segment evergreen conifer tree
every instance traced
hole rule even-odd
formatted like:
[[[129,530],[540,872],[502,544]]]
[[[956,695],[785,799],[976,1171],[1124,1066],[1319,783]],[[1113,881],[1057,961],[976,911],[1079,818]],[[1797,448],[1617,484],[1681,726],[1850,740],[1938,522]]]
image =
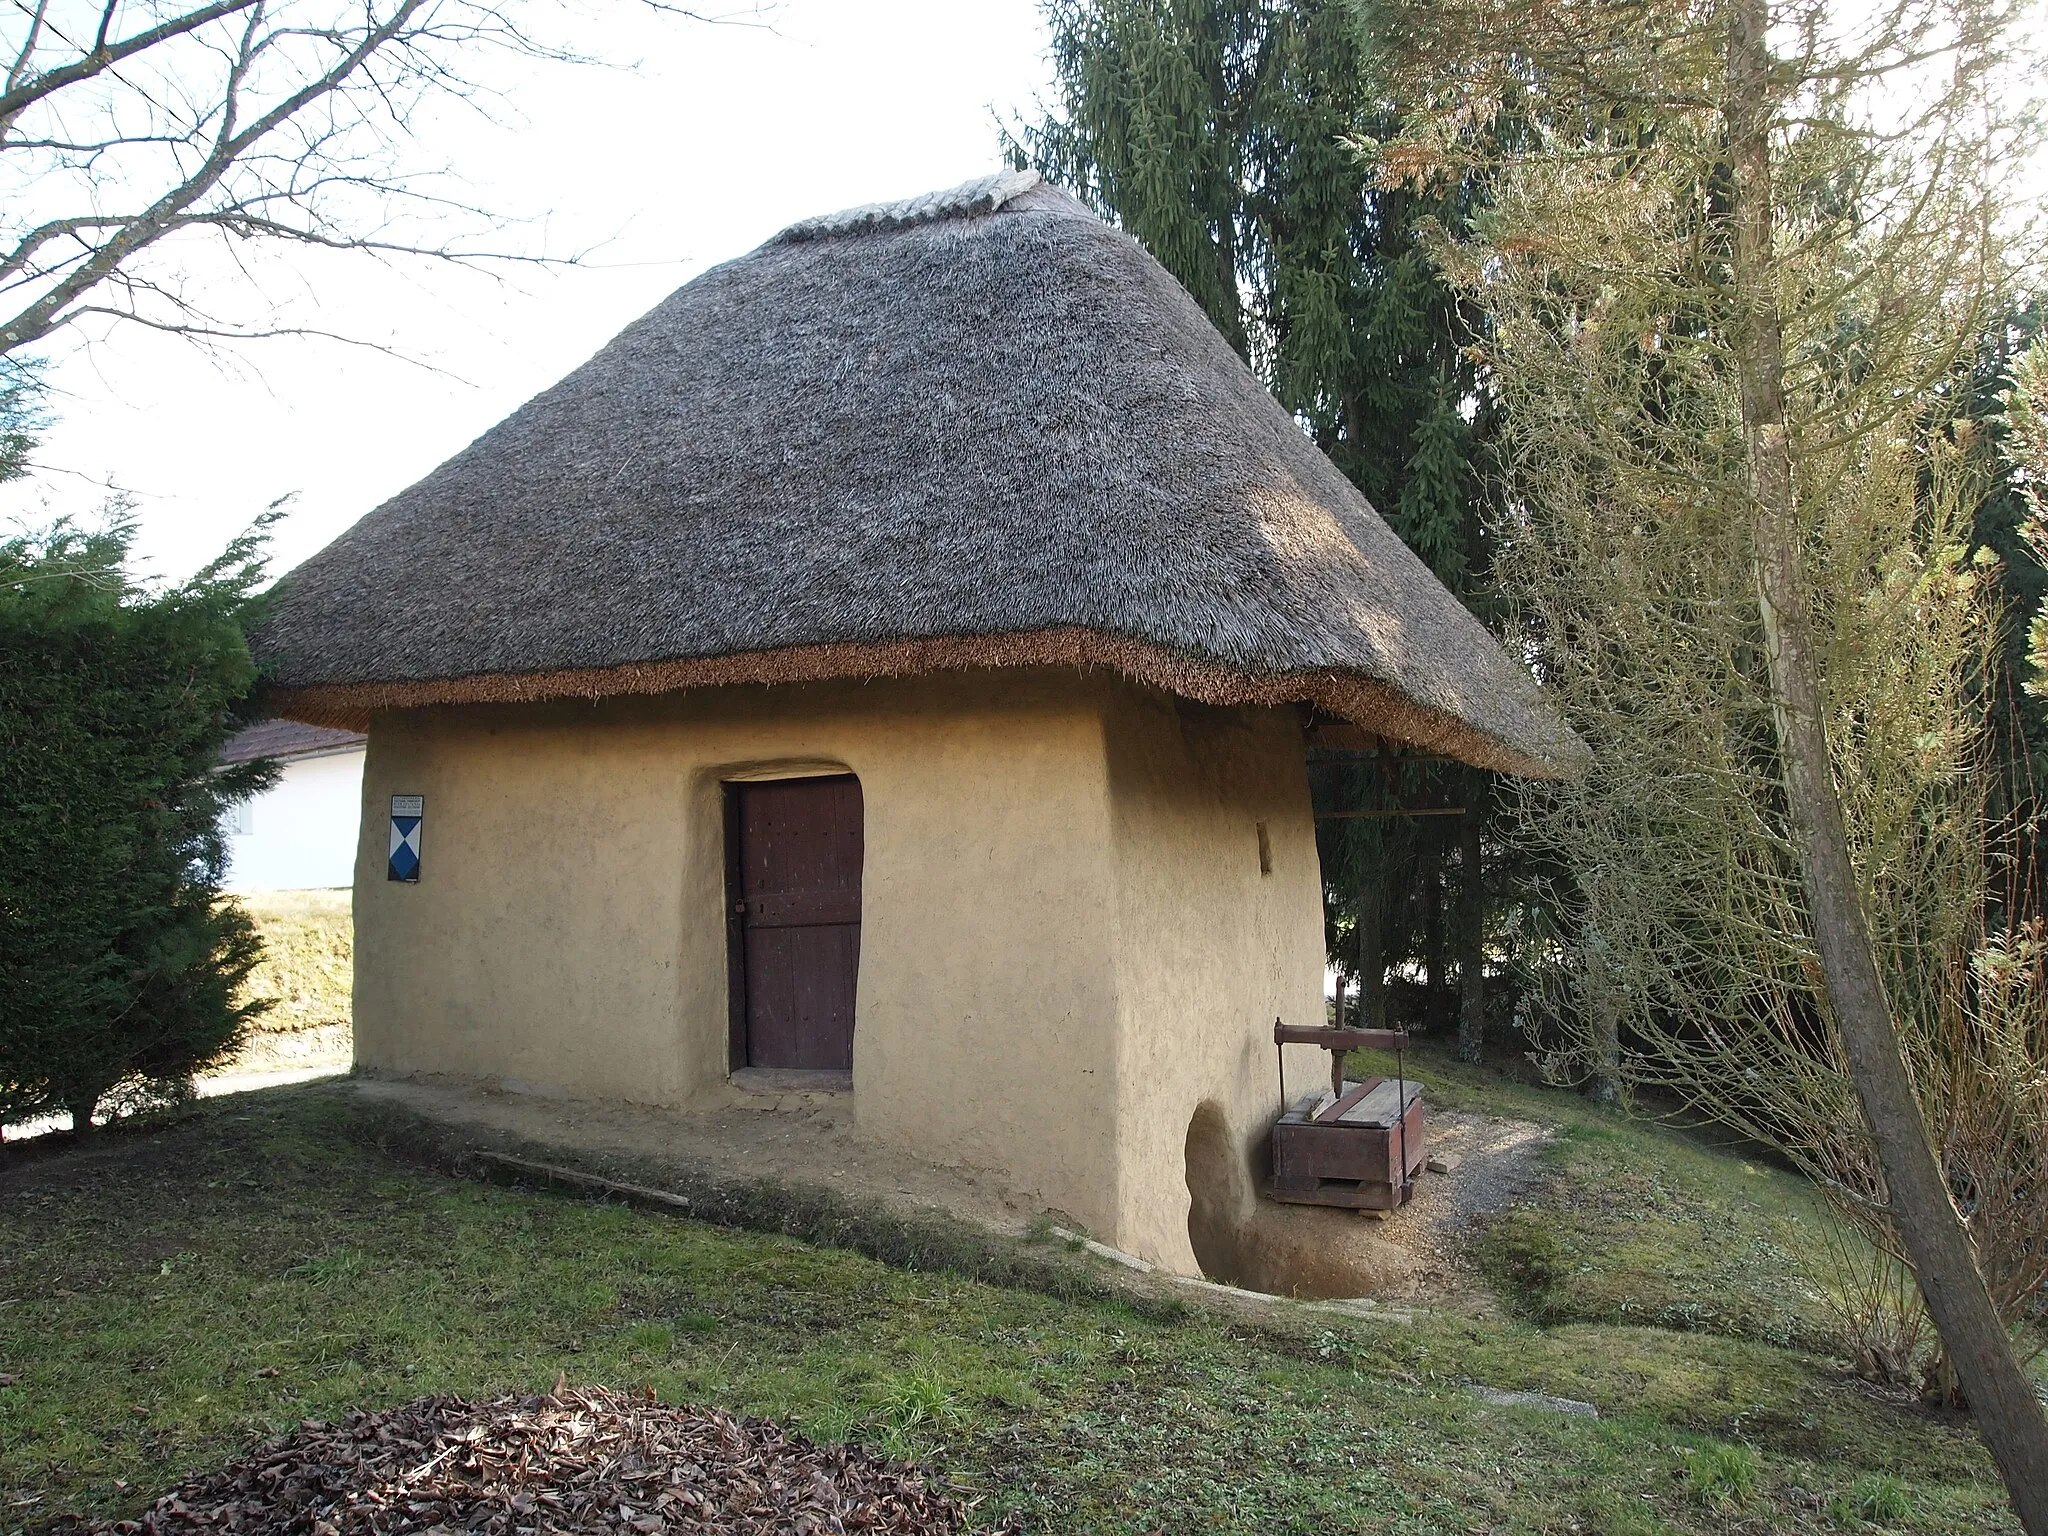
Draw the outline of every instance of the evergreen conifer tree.
[[[107,1091],[126,1080],[174,1087],[233,1049],[247,1021],[264,1006],[236,996],[261,949],[248,916],[218,891],[226,858],[219,820],[227,806],[263,788],[276,774],[269,762],[216,767],[225,739],[249,719],[256,671],[243,637],[263,568],[261,524],[191,579],[164,591],[140,589],[127,572],[133,525],[118,519],[89,532],[61,523],[40,535],[0,539],[0,1124],[64,1110],[83,1135]]]
[[[1396,123],[1370,87],[1353,8],[1336,0],[1047,0],[1058,92],[1056,111],[1017,132],[1011,154],[1081,196],[1139,240],[1186,288],[1308,432],[1455,594],[1484,614],[1488,557],[1481,513],[1488,484],[1487,442],[1493,414],[1468,352],[1469,317],[1417,242],[1420,221],[1463,227],[1474,188],[1456,183],[1427,193],[1379,187],[1358,142],[1389,133]],[[1444,923],[1457,922],[1467,1021],[1460,1043],[1477,1053],[1482,926],[1499,907],[1500,851],[1460,830],[1457,817],[1325,821],[1320,828],[1332,962],[1358,976],[1369,1023],[1387,1016],[1386,973],[1404,959],[1420,960],[1428,978],[1421,1003],[1404,995],[1397,1012],[1404,1023],[1441,1017],[1447,1003]],[[1462,804],[1477,818],[1490,798],[1490,775],[1456,768],[1325,763],[1315,777],[1319,802],[1359,808]]]

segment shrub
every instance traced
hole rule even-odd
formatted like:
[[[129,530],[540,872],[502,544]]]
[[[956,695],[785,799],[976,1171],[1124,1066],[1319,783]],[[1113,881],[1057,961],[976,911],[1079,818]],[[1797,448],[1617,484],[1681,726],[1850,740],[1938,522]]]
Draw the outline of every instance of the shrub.
[[[65,1110],[84,1133],[105,1094],[123,1081],[172,1086],[227,1054],[262,1004],[233,998],[261,951],[246,914],[218,896],[225,851],[217,825],[225,807],[270,783],[275,769],[261,762],[215,771],[220,747],[247,719],[256,670],[243,637],[261,575],[265,520],[187,582],[151,592],[126,574],[134,525],[119,517],[95,533],[61,522],[43,534],[0,539],[0,1122]]]

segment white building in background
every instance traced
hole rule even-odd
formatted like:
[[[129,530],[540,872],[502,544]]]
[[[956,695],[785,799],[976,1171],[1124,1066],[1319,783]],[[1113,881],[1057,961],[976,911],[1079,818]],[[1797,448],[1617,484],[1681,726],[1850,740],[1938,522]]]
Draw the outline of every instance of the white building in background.
[[[235,892],[351,887],[359,831],[366,738],[361,734],[272,719],[253,725],[232,738],[221,754],[223,766],[267,757],[281,762],[282,773],[274,787],[231,809],[226,819],[230,859],[224,889]]]

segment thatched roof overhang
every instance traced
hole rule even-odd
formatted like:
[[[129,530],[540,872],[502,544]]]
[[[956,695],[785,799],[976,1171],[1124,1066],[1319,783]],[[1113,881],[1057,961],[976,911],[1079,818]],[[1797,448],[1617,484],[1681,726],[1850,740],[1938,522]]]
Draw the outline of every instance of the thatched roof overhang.
[[[1529,775],[1569,771],[1584,754],[1530,680],[1294,425],[1162,267],[1068,197],[1018,173],[914,201],[811,220],[683,287],[583,366],[294,571],[257,643],[280,715],[359,729],[376,710],[1013,667],[1098,667],[1206,703],[1304,703],[1382,735],[1476,764]]]
[[[805,646],[736,655],[552,672],[491,674],[411,683],[367,683],[270,690],[273,704],[290,707],[295,717],[363,730],[378,710],[443,704],[512,703],[673,692],[698,687],[900,677],[936,672],[1036,667],[1101,668],[1197,702],[1220,706],[1301,704],[1364,726],[1373,734],[1480,766],[1523,775],[1553,775],[1558,767],[1509,750],[1452,716],[1422,708],[1384,683],[1336,672],[1252,676],[1175,654],[1155,645],[1068,627],[1021,634],[887,643]]]

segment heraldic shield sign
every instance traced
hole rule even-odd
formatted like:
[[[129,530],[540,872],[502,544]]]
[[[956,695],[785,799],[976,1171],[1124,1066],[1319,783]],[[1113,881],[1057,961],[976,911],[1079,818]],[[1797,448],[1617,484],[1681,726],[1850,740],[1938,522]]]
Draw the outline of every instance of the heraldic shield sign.
[[[394,795],[391,799],[388,880],[417,884],[420,878],[424,797],[417,795]]]

